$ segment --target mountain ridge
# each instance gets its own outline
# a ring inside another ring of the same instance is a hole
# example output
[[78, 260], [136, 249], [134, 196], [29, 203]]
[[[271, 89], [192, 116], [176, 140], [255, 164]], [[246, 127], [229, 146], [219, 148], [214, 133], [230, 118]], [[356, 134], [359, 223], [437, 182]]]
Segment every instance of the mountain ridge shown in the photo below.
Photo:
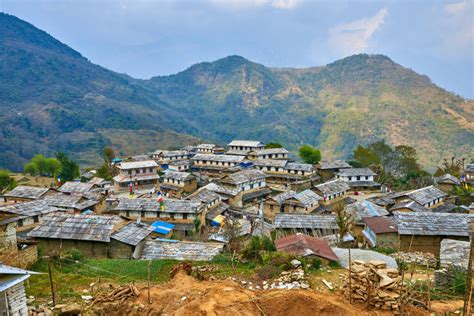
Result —
[[[0, 80], [0, 108], [7, 110], [0, 114], [0, 143], [4, 144], [4, 149], [0, 154], [0, 166], [16, 170], [35, 153], [49, 154], [53, 151], [64, 150], [82, 163], [89, 164], [99, 159], [101, 147], [108, 145], [120, 147], [120, 154], [137, 154], [144, 150], [152, 150], [162, 146], [174, 147], [206, 140], [224, 144], [233, 138], [254, 138], [266, 141], [279, 141], [294, 151], [303, 143], [309, 143], [320, 147], [326, 157], [347, 157], [357, 144], [385, 138], [392, 144], [406, 144], [416, 147], [423, 163], [432, 167], [447, 155], [472, 153], [474, 146], [474, 129], [469, 123], [474, 116], [471, 103], [436, 86], [428, 77], [401, 66], [386, 56], [361, 54], [347, 57], [324, 66], [305, 68], [270, 68], [237, 55], [228, 56], [215, 61], [199, 63], [173, 75], [158, 76], [145, 80], [114, 72], [92, 63], [78, 52], [30, 24], [10, 15], [0, 14], [0, 72], [5, 80]], [[169, 136], [181, 140], [174, 146], [169, 142]], [[139, 136], [133, 138], [133, 130]]]

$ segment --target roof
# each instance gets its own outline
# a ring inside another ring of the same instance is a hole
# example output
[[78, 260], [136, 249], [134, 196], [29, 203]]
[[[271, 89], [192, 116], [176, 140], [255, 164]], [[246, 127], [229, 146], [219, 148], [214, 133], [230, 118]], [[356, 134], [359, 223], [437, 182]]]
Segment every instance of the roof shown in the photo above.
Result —
[[250, 153], [258, 155], [263, 155], [280, 154], [289, 154], [289, 152], [287, 149], [283, 148], [269, 148], [267, 149], [260, 149], [250, 152]]
[[238, 163], [242, 162], [245, 158], [246, 157], [240, 156], [230, 155], [220, 154], [222, 155], [206, 154], [196, 154], [195, 156], [191, 158], [191, 160], [196, 161], [202, 160], [203, 161], [227, 162], [231, 162]]
[[346, 205], [345, 208], [346, 213], [351, 214], [356, 222], [360, 222], [364, 217], [373, 217], [389, 215], [389, 212], [383, 207], [377, 205], [369, 201], [365, 200], [363, 201], [359, 201]]
[[196, 261], [208, 261], [218, 254], [222, 252], [224, 245], [220, 243], [190, 242], [158, 239], [156, 240], [150, 240], [146, 241], [141, 257], [141, 259], [150, 259], [154, 260], [159, 259], [185, 260]]
[[351, 168], [353, 167], [346, 162], [347, 161], [341, 160], [335, 160], [333, 161], [320, 161], [318, 165], [318, 169], [324, 170], [333, 169]]
[[153, 227], [143, 223], [130, 222], [113, 233], [110, 237], [116, 240], [129, 245], [136, 246], [140, 242], [149, 236], [153, 232]]
[[155, 180], [159, 179], [159, 178], [158, 174], [137, 174], [132, 177], [128, 175], [126, 175], [120, 174], [112, 178], [116, 182], [134, 182], [135, 180], [140, 181], [151, 180]]
[[279, 194], [269, 198], [272, 199], [276, 202], [281, 205], [282, 203], [288, 199], [289, 199], [296, 195], [296, 192], [292, 190], [290, 190]]
[[412, 191], [406, 195], [413, 200], [422, 205], [424, 205], [428, 203], [433, 201], [433, 200], [447, 196], [448, 195], [444, 192], [433, 186], [430, 186]]
[[99, 201], [85, 199], [82, 195], [78, 194], [69, 194], [58, 192], [51, 195], [45, 196], [42, 200], [46, 202], [48, 205], [60, 208], [66, 208], [83, 209], [86, 207], [90, 207], [96, 205]]
[[157, 150], [157, 151], [150, 153], [153, 155], [160, 155], [164, 157], [164, 158], [168, 157], [185, 156], [189, 156], [189, 152], [186, 150]]
[[374, 181], [359, 180], [357, 181], [347, 181], [347, 185], [348, 183], [349, 187], [354, 188], [364, 187], [377, 188], [381, 186], [380, 184]]
[[160, 204], [156, 198], [135, 198], [137, 199], [120, 198], [117, 205], [111, 208], [111, 211], [129, 211], [152, 212], [175, 213], [200, 213], [202, 210], [200, 202], [194, 201], [185, 200], [167, 199], [163, 199], [165, 207], [165, 211], [160, 211]]
[[156, 221], [152, 223], [151, 226], [154, 232], [165, 235], [172, 231], [175, 226], [174, 224], [169, 223], [162, 221]]
[[274, 226], [276, 228], [292, 228], [299, 229], [303, 228], [312, 229], [338, 229], [336, 221], [336, 216], [331, 214], [331, 215], [305, 214], [285, 214], [279, 213], [275, 215]]
[[39, 273], [8, 266], [0, 263], [0, 292], [3, 292], [11, 287], [24, 281], [29, 278], [31, 274], [39, 274]]
[[258, 141], [246, 140], [233, 140], [228, 144], [229, 148], [231, 146], [235, 146], [252, 147], [260, 147], [265, 146], [262, 142]]
[[207, 220], [211, 220], [215, 218], [217, 216], [222, 214], [229, 209], [230, 206], [227, 204], [223, 202], [219, 202], [219, 204], [215, 207], [210, 210], [206, 213], [206, 218]]
[[339, 261], [338, 257], [333, 251], [325, 240], [324, 240], [309, 236], [300, 234], [296, 234], [276, 239], [275, 244], [277, 251], [283, 251], [292, 254], [302, 256], [306, 256], [313, 255], [327, 259], [333, 261]]
[[153, 160], [146, 160], [142, 161], [124, 162], [121, 162], [118, 166], [119, 169], [130, 169], [156, 167], [158, 166], [156, 162]]
[[346, 177], [347, 176], [376, 176], [376, 172], [375, 174], [371, 169], [367, 168], [345, 168], [347, 169], [342, 169], [336, 173], [337, 175]]
[[309, 172], [313, 171], [314, 169], [313, 165], [309, 164], [301, 163], [287, 163], [285, 167], [285, 169], [289, 170], [293, 170]]
[[231, 174], [230, 174], [221, 179], [220, 182], [225, 183], [236, 185], [238, 185], [252, 181], [256, 181], [263, 180], [266, 178], [266, 174], [259, 170], [253, 169], [247, 169]]
[[382, 216], [379, 216], [375, 217], [369, 217], [363, 218], [363, 222], [376, 234], [391, 233], [397, 233], [398, 231], [397, 225], [394, 220], [388, 217]]
[[28, 233], [28, 237], [58, 239], [79, 240], [105, 242], [110, 242], [110, 237], [115, 225], [119, 223], [120, 219], [118, 216], [104, 215], [99, 215], [93, 214], [89, 215], [77, 214], [56, 214], [46, 216], [41, 223]]
[[389, 210], [393, 212], [401, 209], [408, 209], [414, 212], [430, 212], [432, 211], [428, 208], [421, 205], [414, 201], [404, 201], [406, 202], [402, 202], [394, 204]]
[[467, 164], [464, 170], [466, 172], [474, 172], [474, 164]]
[[182, 181], [192, 180], [194, 177], [191, 173], [185, 172], [173, 171], [169, 170], [163, 174], [162, 177], [164, 179], [170, 179]]
[[254, 190], [250, 192], [244, 193], [242, 196], [242, 200], [243, 202], [247, 202], [256, 198], [260, 197], [264, 197], [272, 193], [271, 189], [264, 187], [266, 188], [261, 188], [257, 190]]
[[215, 144], [200, 144], [195, 148], [200, 149], [206, 149], [211, 150], [217, 148], [223, 148]]
[[470, 229], [469, 224], [470, 222], [474, 221], [474, 214], [448, 213], [418, 212], [398, 212], [394, 212], [394, 219], [398, 226], [398, 231], [400, 235], [416, 235], [439, 236], [469, 236]]
[[186, 200], [197, 201], [206, 204], [210, 203], [221, 197], [216, 193], [204, 187], [202, 188], [201, 188], [197, 191], [186, 197]]
[[88, 182], [81, 182], [69, 181], [61, 185], [61, 186], [58, 190], [65, 193], [72, 193], [70, 192], [82, 193], [90, 191], [94, 186], [94, 183]]
[[460, 180], [456, 177], [450, 174], [445, 174], [439, 177], [435, 177], [435, 182], [438, 184], [450, 184], [459, 185], [461, 184]]
[[5, 197], [25, 198], [34, 199], [38, 199], [40, 198], [51, 189], [47, 188], [43, 188], [30, 186], [25, 186], [21, 185], [16, 187], [12, 190], [4, 194]]
[[0, 207], [0, 211], [20, 215], [31, 217], [33, 216], [42, 215], [58, 211], [59, 210], [55, 207], [48, 205], [45, 201], [41, 200], [31, 201], [22, 203], [18, 203]]
[[329, 181], [315, 186], [315, 188], [323, 194], [326, 195], [330, 195], [344, 192], [350, 189], [350, 188], [346, 182], [340, 179], [336, 179]]
[[301, 203], [304, 207], [306, 207], [316, 203], [320, 200], [323, 199], [317, 194], [309, 189], [307, 189], [291, 197], [284, 202], [283, 203], [292, 199], [294, 199]]
[[396, 201], [395, 199], [402, 196], [406, 194], [405, 192], [391, 192], [389, 193], [381, 194], [381, 195], [373, 197], [366, 199], [371, 202], [384, 207], [395, 203]]
[[287, 160], [268, 159], [260, 159], [253, 162], [254, 167], [255, 166], [272, 167], [276, 167], [285, 168], [285, 167], [287, 164]]

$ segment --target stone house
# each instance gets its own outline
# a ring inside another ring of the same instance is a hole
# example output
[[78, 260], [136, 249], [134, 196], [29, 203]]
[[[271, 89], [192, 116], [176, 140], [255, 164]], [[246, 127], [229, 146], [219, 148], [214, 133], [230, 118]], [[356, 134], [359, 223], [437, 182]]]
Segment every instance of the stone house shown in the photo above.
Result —
[[213, 174], [217, 173], [217, 174], [221, 173], [226, 169], [239, 166], [244, 160], [246, 158], [242, 156], [225, 155], [203, 154], [197, 154], [191, 158], [192, 164], [193, 162], [192, 168], [199, 172], [203, 172]]
[[253, 160], [265, 159], [288, 160], [289, 152], [287, 149], [283, 148], [268, 148], [270, 149], [253, 150], [249, 152], [248, 151], [247, 157], [248, 159]]
[[462, 177], [464, 182], [469, 186], [472, 187], [474, 187], [474, 163], [470, 163], [472, 164], [467, 164], [463, 171]]
[[313, 166], [309, 164], [297, 163], [291, 163], [286, 160], [268, 159], [253, 160], [253, 167], [264, 172], [267, 176], [267, 181], [269, 185], [280, 191], [285, 190], [303, 191], [312, 187], [319, 181], [319, 177], [316, 172]]
[[215, 144], [199, 144], [196, 148], [196, 153], [201, 154], [223, 154], [225, 153], [225, 149], [222, 147]]
[[307, 214], [312, 212], [319, 206], [319, 202], [321, 199], [321, 197], [311, 190], [307, 189], [292, 196], [283, 201], [282, 206], [283, 213], [298, 213]]
[[204, 208], [205, 212], [209, 211], [217, 207], [221, 203], [221, 199], [220, 195], [206, 188], [200, 188], [200, 189], [186, 197], [185, 199], [188, 200], [201, 203], [201, 204]]
[[380, 189], [381, 185], [373, 180], [376, 175], [371, 169], [367, 168], [345, 168], [347, 169], [342, 169], [335, 173], [336, 179], [340, 179], [344, 181], [349, 185], [352, 190], [361, 191], [367, 191]]
[[271, 196], [265, 200], [264, 205], [264, 214], [265, 218], [267, 218], [271, 220], [273, 220], [276, 214], [280, 213], [284, 213], [283, 202], [297, 194], [294, 190], [289, 190], [282, 193], [272, 196]]
[[233, 140], [226, 146], [228, 147], [227, 154], [230, 155], [246, 156], [250, 151], [256, 151], [265, 149], [265, 144], [259, 141], [243, 140]]
[[0, 315], [28, 315], [29, 311], [28, 312], [27, 300], [25, 292], [24, 283], [32, 274], [38, 274], [38, 273], [21, 269], [8, 266], [4, 264], [0, 264]]
[[158, 150], [154, 152], [153, 152], [149, 155], [151, 159], [155, 160], [161, 167], [163, 169], [167, 169], [169, 164], [173, 162], [184, 160], [188, 160], [190, 158], [191, 154], [186, 150]]
[[113, 178], [116, 190], [128, 190], [131, 182], [134, 186], [143, 187], [152, 187], [156, 185], [158, 181], [159, 177], [157, 173], [158, 171], [158, 166], [155, 161], [151, 160], [147, 160], [143, 161], [127, 162], [122, 162], [117, 165], [117, 167], [119, 174]]
[[384, 248], [399, 249], [398, 238], [398, 230], [397, 225], [394, 220], [388, 217], [384, 216], [375, 216], [373, 217], [367, 217], [363, 218], [363, 220], [365, 227], [362, 233], [367, 243], [370, 247], [379, 247]]
[[174, 161], [169, 163], [168, 166], [168, 170], [174, 171], [185, 172], [189, 172], [191, 168], [191, 164], [190, 160], [180, 160], [178, 161]]
[[457, 178], [454, 176], [450, 174], [444, 174], [444, 175], [437, 177], [434, 178], [437, 187], [446, 193], [451, 191], [456, 187], [461, 185], [461, 181]]
[[349, 185], [344, 181], [340, 179], [335, 179], [330, 181], [319, 184], [314, 187], [315, 192], [322, 197], [320, 204], [333, 204], [341, 201], [346, 198], [347, 193], [350, 189]]
[[434, 208], [438, 207], [442, 205], [444, 198], [448, 195], [434, 186], [426, 187], [407, 192], [400, 196], [395, 199], [397, 203], [401, 202], [414, 201], [420, 205], [427, 208]]
[[55, 192], [55, 189], [21, 185], [16, 187], [12, 190], [8, 192], [3, 195], [5, 202], [24, 202], [28, 201], [37, 200]]
[[344, 169], [352, 168], [353, 167], [346, 162], [347, 161], [342, 160], [324, 161], [324, 160], [319, 162], [316, 166], [317, 171], [318, 171], [322, 181], [327, 181], [333, 178], [335, 174], [336, 173]]
[[471, 233], [470, 227], [470, 223], [474, 221], [474, 214], [421, 212], [394, 212], [394, 219], [398, 227], [399, 241], [401, 251], [417, 251], [431, 253], [438, 257], [440, 254], [440, 244], [443, 239], [451, 239], [464, 241], [468, 241]]
[[42, 199], [45, 203], [58, 209], [63, 211], [80, 213], [88, 210], [95, 212], [100, 212], [104, 209], [105, 205], [105, 200], [103, 196], [98, 200], [96, 199], [90, 199], [86, 198], [83, 194], [73, 193], [69, 194], [58, 192], [54, 194], [48, 195]]
[[44, 217], [52, 213], [61, 211], [58, 208], [50, 205], [44, 200], [35, 200], [29, 202], [19, 203], [0, 207], [0, 213], [7, 214], [12, 214], [17, 217], [16, 222], [16, 228], [17, 232], [22, 232], [30, 230], [43, 220]]
[[161, 191], [165, 196], [169, 197], [173, 197], [180, 198], [184, 194], [188, 194], [194, 192], [197, 188], [197, 184], [196, 177], [190, 173], [185, 172], [181, 172], [168, 170], [162, 177], [162, 181], [159, 186]]
[[120, 259], [138, 259], [140, 256], [146, 241], [154, 230], [154, 227], [144, 223], [130, 222], [124, 226], [113, 232], [110, 238], [109, 257]]

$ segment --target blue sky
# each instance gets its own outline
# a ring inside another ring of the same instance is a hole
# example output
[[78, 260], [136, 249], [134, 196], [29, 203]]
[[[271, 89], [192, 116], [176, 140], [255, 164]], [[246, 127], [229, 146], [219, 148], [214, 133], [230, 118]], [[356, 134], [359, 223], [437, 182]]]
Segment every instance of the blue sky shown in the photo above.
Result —
[[0, 10], [17, 16], [44, 30], [83, 54], [93, 62], [110, 69], [140, 78], [176, 73], [198, 62], [215, 60], [233, 54], [237, 54], [256, 62], [275, 67], [307, 67], [324, 65], [346, 56], [361, 52], [385, 54], [398, 63], [428, 76], [437, 84], [464, 97], [474, 98], [473, 66], [474, 54], [474, 0], [431, 1], [421, 0], [367, 1], [267, 0], [169, 0], [153, 1], [131, 0], [74, 1], [30, 0], [0, 0]]

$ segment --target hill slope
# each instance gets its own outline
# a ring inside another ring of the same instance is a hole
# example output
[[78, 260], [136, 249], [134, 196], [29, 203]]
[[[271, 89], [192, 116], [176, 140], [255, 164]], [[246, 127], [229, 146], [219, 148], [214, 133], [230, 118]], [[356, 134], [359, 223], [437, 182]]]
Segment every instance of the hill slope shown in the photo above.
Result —
[[326, 157], [346, 157], [356, 144], [384, 138], [393, 144], [407, 144], [416, 147], [423, 163], [429, 166], [436, 165], [441, 158], [460, 153], [469, 154], [474, 151], [474, 105], [432, 84], [429, 79], [399, 65], [382, 55], [354, 55], [325, 66], [306, 69], [272, 69], [237, 56], [232, 56], [210, 63], [199, 63], [175, 75], [139, 80], [113, 72], [91, 63], [77, 52], [29, 24], [12, 16], [0, 13], [0, 145], [0, 166], [19, 170], [24, 161], [37, 152], [48, 153], [59, 150], [67, 151], [85, 163], [94, 162], [104, 144], [116, 145], [123, 153], [134, 153], [159, 147], [199, 142], [197, 137], [223, 143], [235, 138], [256, 138], [266, 141], [278, 141], [294, 150], [302, 143], [310, 143], [321, 147]]

